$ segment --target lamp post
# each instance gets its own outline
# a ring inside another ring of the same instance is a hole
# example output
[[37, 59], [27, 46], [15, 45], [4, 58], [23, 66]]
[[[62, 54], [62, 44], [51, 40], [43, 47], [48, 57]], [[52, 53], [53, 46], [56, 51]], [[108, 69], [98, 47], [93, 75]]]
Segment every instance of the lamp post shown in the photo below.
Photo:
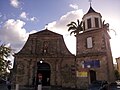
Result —
[[40, 63], [43, 63], [42, 59], [41, 61], [40, 59]]
[[41, 58], [40, 63], [43, 63], [44, 59], [45, 58]]

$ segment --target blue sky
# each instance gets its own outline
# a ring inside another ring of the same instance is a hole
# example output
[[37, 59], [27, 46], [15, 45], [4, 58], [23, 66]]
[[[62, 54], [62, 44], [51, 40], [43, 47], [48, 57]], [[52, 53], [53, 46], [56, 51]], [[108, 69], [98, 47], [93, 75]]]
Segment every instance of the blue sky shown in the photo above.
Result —
[[[32, 33], [39, 31], [45, 28], [46, 27], [51, 30], [55, 32], [59, 33], [63, 35], [68, 48], [72, 53], [75, 53], [75, 39], [73, 36], [69, 36], [69, 32], [67, 32], [67, 28], [66, 25], [72, 21], [77, 21], [75, 20], [80, 19], [81, 21], [83, 14], [84, 14], [88, 11], [89, 7], [89, 0], [0, 0], [0, 40], [5, 43], [9, 44], [13, 48], [14, 48], [16, 52], [20, 50], [23, 46], [28, 37], [29, 34]], [[111, 43], [112, 53], [114, 58], [120, 57], [120, 43], [118, 42], [120, 38], [120, 24], [119, 26], [120, 20], [120, 0], [92, 0], [92, 6], [94, 9], [96, 11], [100, 13], [101, 13], [103, 21], [104, 20], [110, 24], [110, 29], [114, 29], [116, 31], [117, 35], [111, 30], [112, 31], [108, 33], [111, 35]], [[71, 43], [71, 40], [73, 40], [73, 43]], [[48, 24], [47, 26], [45, 25]]]

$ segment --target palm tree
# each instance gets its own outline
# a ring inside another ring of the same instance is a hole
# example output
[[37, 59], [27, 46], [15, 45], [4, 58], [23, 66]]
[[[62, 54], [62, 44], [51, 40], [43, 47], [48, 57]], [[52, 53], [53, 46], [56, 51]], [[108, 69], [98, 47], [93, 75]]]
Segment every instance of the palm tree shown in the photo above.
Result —
[[109, 23], [105, 23], [105, 20], [102, 22], [103, 28], [107, 28], [107, 31], [109, 31]]
[[82, 27], [83, 22], [82, 21], [80, 22], [77, 18], [77, 24], [76, 22], [72, 22], [66, 25], [69, 27], [68, 30], [69, 31], [71, 31], [70, 35], [74, 33], [75, 37], [77, 34], [78, 36], [80, 32], [83, 31], [83, 25]]
[[117, 35], [116, 31], [113, 29], [109, 29], [109, 23], [105, 23], [105, 20], [102, 22], [103, 28], [107, 28], [107, 31], [110, 32], [110, 30], [114, 32], [115, 34], [116, 35]]

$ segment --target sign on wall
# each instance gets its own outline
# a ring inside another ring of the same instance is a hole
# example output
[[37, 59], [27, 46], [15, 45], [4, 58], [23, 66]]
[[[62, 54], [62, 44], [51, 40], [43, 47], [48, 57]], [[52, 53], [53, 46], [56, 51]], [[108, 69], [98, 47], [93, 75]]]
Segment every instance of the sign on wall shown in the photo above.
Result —
[[99, 68], [100, 66], [100, 60], [88, 60], [84, 61], [83, 66], [84, 64], [84, 68]]
[[76, 73], [77, 77], [87, 77], [88, 75], [89, 74], [85, 71], [77, 71]]

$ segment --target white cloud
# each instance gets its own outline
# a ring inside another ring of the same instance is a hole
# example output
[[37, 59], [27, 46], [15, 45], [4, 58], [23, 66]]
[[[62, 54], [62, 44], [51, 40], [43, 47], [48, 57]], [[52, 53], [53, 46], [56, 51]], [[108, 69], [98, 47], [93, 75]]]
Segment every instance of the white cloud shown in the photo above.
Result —
[[14, 49], [15, 48], [17, 50], [21, 48], [26, 40], [27, 40], [28, 34], [28, 32], [27, 34], [25, 28], [22, 27], [25, 25], [25, 22], [24, 22], [20, 20], [19, 20], [10, 19], [6, 21], [3, 26], [0, 30], [0, 39], [7, 43], [10, 43]]
[[[82, 9], [77, 10], [71, 11], [62, 16], [61, 17], [59, 20], [51, 22], [52, 23], [49, 23], [47, 27], [48, 29], [63, 35], [64, 37], [65, 42], [69, 50], [74, 54], [76, 53], [76, 42], [74, 41], [76, 41], [74, 36], [70, 36], [70, 32], [68, 32], [67, 28], [68, 30], [67, 24], [71, 22], [71, 21], [75, 21], [76, 23], [77, 19], [81, 20], [83, 16], [83, 12]], [[72, 40], [72, 44], [71, 42]]]
[[27, 16], [29, 15], [25, 12], [22, 12], [20, 15], [21, 18], [25, 19], [29, 18]]
[[40, 30], [33, 30], [28, 33], [31, 34], [38, 32], [36, 31], [38, 31]]
[[67, 28], [67, 24], [71, 22], [71, 21], [75, 21], [76, 22], [78, 18], [80, 21], [83, 15], [83, 13], [82, 9], [78, 9], [80, 10], [71, 11], [60, 17], [62, 18], [58, 19], [60, 20], [54, 21], [48, 24], [48, 29], [52, 30], [58, 33], [66, 35], [64, 34], [68, 33], [66, 34], [70, 33], [67, 31], [68, 26]]
[[[27, 33], [25, 27], [24, 29], [25, 22], [20, 20], [19, 20], [10, 19], [6, 21], [0, 30], [0, 39], [6, 42], [10, 43], [13, 48], [18, 51], [22, 48], [27, 39], [29, 34], [34, 33], [37, 31], [35, 30], [34, 30], [30, 32]], [[68, 27], [66, 25], [72, 21], [77, 21], [75, 20], [80, 19], [80, 21], [83, 15], [83, 12], [80, 8], [79, 10], [71, 11], [60, 17], [60, 19], [56, 21], [54, 21], [48, 24], [48, 29], [53, 30], [53, 31], [64, 35], [64, 39], [66, 44], [67, 44], [67, 46], [72, 53], [75, 53], [75, 46], [76, 48], [75, 42], [75, 38], [74, 36], [70, 36], [68, 31], [67, 30]], [[34, 21], [36, 18], [34, 17], [30, 20]], [[69, 41], [73, 40], [72, 43]], [[27, 16], [25, 15], [26, 17], [23, 18], [27, 18]]]
[[23, 47], [23, 46], [25, 42], [26, 42], [29, 35], [30, 34], [37, 32], [36, 30], [32, 30], [31, 32], [25, 32], [28, 31], [24, 28], [25, 22], [20, 20], [8, 19], [3, 25], [0, 29], [0, 42], [11, 45], [12, 49], [14, 49], [16, 53], [17, 52]]
[[19, 8], [20, 2], [17, 0], [10, 0], [10, 3], [13, 7], [18, 8]]
[[32, 17], [31, 19], [30, 17], [30, 21], [37, 21], [37, 18], [36, 17]]
[[24, 12], [22, 12], [19, 17], [22, 19], [33, 22], [33, 21], [37, 21], [37, 18], [35, 17], [30, 17], [28, 13]]
[[74, 9], [78, 9], [78, 5], [76, 4], [70, 4], [69, 6]]

